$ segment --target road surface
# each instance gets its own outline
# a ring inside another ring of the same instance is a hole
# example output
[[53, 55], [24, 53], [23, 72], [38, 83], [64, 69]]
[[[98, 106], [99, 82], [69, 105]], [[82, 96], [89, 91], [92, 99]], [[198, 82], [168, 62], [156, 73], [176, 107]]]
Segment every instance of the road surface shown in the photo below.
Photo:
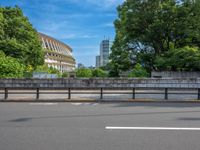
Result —
[[182, 103], [181, 104], [175, 103], [114, 103], [110, 104], [88, 103], [0, 103], [0, 150], [200, 150], [200, 104]]

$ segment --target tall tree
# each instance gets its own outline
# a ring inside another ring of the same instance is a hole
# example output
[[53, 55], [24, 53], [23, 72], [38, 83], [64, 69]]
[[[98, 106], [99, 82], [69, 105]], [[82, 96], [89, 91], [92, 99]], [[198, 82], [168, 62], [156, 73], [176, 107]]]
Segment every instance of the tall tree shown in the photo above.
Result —
[[29, 65], [33, 66], [35, 69], [37, 65], [42, 65], [44, 62], [44, 55], [39, 38], [37, 31], [35, 30], [29, 21], [27, 17], [24, 16], [22, 11], [19, 7], [15, 6], [17, 7], [0, 7], [0, 48], [5, 54], [18, 59], [22, 63], [28, 66]]
[[[116, 37], [112, 49], [112, 53], [110, 57], [111, 61], [110, 65], [115, 67], [111, 67], [111, 73], [113, 70], [118, 72], [129, 69], [133, 68], [135, 63], [139, 63], [143, 65], [150, 70], [154, 69], [155, 70], [157, 69], [154, 62], [156, 57], [161, 55], [165, 53], [171, 49], [175, 49], [180, 48], [187, 46], [193, 47], [200, 46], [200, 0], [193, 1], [195, 0], [136, 0], [126, 0], [123, 4], [118, 7], [118, 19], [115, 20]], [[129, 65], [122, 66], [122, 68], [118, 67], [122, 62], [127, 62], [127, 60]], [[125, 58], [121, 57], [125, 53], [127, 54]], [[120, 59], [117, 58], [124, 58]]]
[[9, 78], [8, 77], [10, 78], [23, 77], [24, 67], [22, 64], [20, 64], [18, 60], [14, 58], [7, 56], [3, 53], [4, 52], [0, 50], [0, 78], [7, 78], [5, 77]]

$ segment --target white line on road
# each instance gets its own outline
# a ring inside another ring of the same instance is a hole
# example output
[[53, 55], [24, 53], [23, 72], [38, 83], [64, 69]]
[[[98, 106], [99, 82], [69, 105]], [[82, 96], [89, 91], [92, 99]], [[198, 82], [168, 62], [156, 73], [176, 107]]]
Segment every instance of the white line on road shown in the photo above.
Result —
[[191, 131], [200, 131], [200, 128], [194, 128], [180, 127], [118, 127], [110, 126], [106, 126], [105, 129], [109, 129], [112, 130], [110, 129], [115, 130], [183, 130], [188, 131], [186, 130]]
[[97, 105], [99, 104], [97, 103], [71, 103], [71, 105], [77, 105], [75, 106], [84, 105], [94, 105], [92, 106]]
[[53, 105], [57, 105], [59, 103], [28, 103], [31, 105], [42, 105], [46, 106]]
[[82, 103], [71, 103], [71, 105], [78, 105], [76, 106], [81, 105], [82, 105]]

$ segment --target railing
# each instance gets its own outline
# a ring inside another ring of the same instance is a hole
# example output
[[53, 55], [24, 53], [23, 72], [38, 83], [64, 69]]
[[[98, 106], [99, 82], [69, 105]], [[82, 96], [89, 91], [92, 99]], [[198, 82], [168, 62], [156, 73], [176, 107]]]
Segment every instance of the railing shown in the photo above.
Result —
[[[39, 100], [41, 94], [51, 94], [49, 95], [56, 94], [66, 94], [66, 98], [69, 100], [71, 99], [72, 95], [84, 94], [86, 95], [90, 94], [94, 94], [99, 95], [99, 99], [102, 100], [104, 99], [104, 95], [114, 94], [118, 95], [123, 94], [131, 95], [133, 100], [134, 99], [136, 98], [136, 95], [149, 95], [147, 94], [163, 95], [163, 100], [168, 100], [169, 95], [196, 95], [198, 100], [200, 100], [200, 88], [196, 89], [195, 87], [194, 89], [188, 88], [190, 89], [184, 88], [175, 88], [177, 89], [171, 88], [154, 88], [153, 90], [149, 88], [125, 88], [121, 89], [117, 88], [75, 88], [70, 88], [62, 89], [64, 88], [59, 89], [45, 88], [35, 88], [37, 89], [31, 88], [22, 88], [24, 89], [18, 88], [19, 89], [13, 88], [6, 88], [2, 89], [2, 88], [0, 89], [4, 91], [0, 93], [4, 95], [4, 100], [7, 100], [9, 97], [9, 95], [16, 94], [34, 94], [36, 100]], [[23, 92], [23, 90], [30, 90], [30, 92]], [[179, 91], [184, 89], [184, 93], [182, 92], [176, 92]], [[145, 92], [138, 92], [141, 90], [145, 90]], [[46, 90], [50, 91], [52, 92], [43, 92]], [[192, 89], [192, 92], [188, 92], [186, 91], [191, 91]], [[171, 92], [168, 91], [170, 90]], [[65, 91], [67, 92], [62, 92]], [[92, 89], [92, 93], [91, 91]]]
[[[0, 79], [0, 94], [4, 94], [4, 100], [8, 99], [10, 94], [35, 94], [35, 99], [40, 99], [40, 94], [66, 94], [66, 97], [70, 100], [73, 95], [84, 94], [98, 94], [100, 100], [103, 99], [105, 94], [127, 94], [131, 95], [132, 99], [135, 99], [138, 94], [142, 95], [153, 94], [163, 94], [163, 99], [167, 100], [171, 94], [181, 95], [185, 94], [192, 95], [196, 95], [198, 100], [200, 100], [200, 78], [173, 78], [159, 79], [151, 78], [141, 79], [119, 78], [85, 78], [81, 79], [71, 78], [59, 78], [57, 79]], [[12, 90], [35, 90], [28, 92], [24, 93], [23, 91], [17, 92]], [[178, 90], [184, 90], [184, 93], [179, 92]], [[52, 92], [46, 92], [42, 90], [49, 90]], [[141, 92], [140, 89], [145, 90], [145, 92]], [[90, 90], [95, 90], [95, 92], [88, 91]], [[120, 89], [120, 92], [115, 92]], [[192, 92], [189, 90], [193, 90]], [[82, 90], [81, 91], [76, 90]], [[63, 91], [60, 90], [65, 90]], [[124, 90], [129, 90], [127, 91]]]

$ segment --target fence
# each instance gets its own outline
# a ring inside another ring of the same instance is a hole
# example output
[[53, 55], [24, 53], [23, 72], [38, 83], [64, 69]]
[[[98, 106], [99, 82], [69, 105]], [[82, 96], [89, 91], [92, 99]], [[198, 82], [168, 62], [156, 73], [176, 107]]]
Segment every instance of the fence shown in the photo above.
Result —
[[[142, 79], [118, 78], [119, 79], [111, 78], [107, 78], [103, 79], [97, 78], [86, 79], [86, 78], [82, 79], [68, 78], [61, 78], [59, 79], [0, 79], [0, 88], [4, 92], [0, 92], [0, 94], [4, 94], [4, 99], [6, 100], [10, 94], [36, 94], [35, 98], [38, 99], [40, 98], [40, 94], [66, 94], [68, 99], [71, 99], [71, 95], [84, 94], [98, 94], [101, 100], [104, 98], [104, 94], [131, 94], [134, 100], [137, 94], [164, 94], [163, 99], [167, 100], [170, 94], [183, 94], [196, 95], [197, 99], [200, 99], [200, 78], [185, 78], [157, 79], [152, 78]], [[27, 92], [25, 93], [21, 90], [34, 90], [34, 92]], [[41, 90], [52, 90], [53, 92], [41, 92]], [[142, 89], [147, 90], [147, 92], [137, 92]], [[177, 92], [177, 90], [185, 90], [184, 93]], [[20, 90], [20, 92], [11, 92], [14, 90]], [[67, 92], [54, 92], [60, 90]], [[95, 92], [89, 92], [89, 90], [95, 90]], [[188, 90], [193, 90], [193, 92], [188, 92]], [[128, 92], [124, 92], [125, 90], [129, 90]], [[169, 90], [172, 91], [174, 92], [169, 92]], [[159, 92], [156, 91], [159, 90]], [[116, 90], [121, 90], [119, 91]]]
[[177, 77], [176, 78], [178, 77], [179, 78], [191, 78], [191, 77], [195, 78], [199, 78], [200, 76], [200, 72], [198, 71], [194, 72], [188, 71], [152, 71], [151, 73], [151, 77], [164, 78], [168, 78], [166, 77], [171, 78]]

